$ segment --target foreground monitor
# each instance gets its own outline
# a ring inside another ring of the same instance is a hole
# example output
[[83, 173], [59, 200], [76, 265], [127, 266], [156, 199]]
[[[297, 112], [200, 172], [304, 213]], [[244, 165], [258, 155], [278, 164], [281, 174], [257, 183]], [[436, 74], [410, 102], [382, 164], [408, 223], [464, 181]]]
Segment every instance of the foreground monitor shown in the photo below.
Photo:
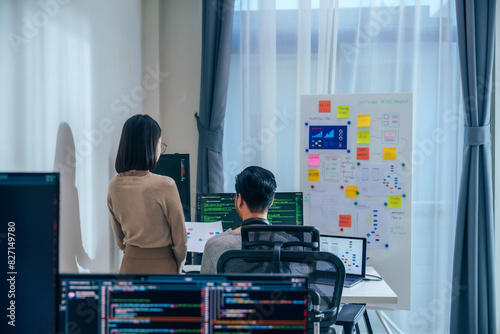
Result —
[[2, 296], [0, 300], [0, 307], [2, 311], [2, 320], [0, 324], [0, 333], [54, 333], [56, 325], [56, 288], [58, 265], [59, 186], [59, 174], [53, 173], [0, 173], [0, 250], [2, 265], [0, 275], [0, 289]]
[[307, 327], [307, 277], [298, 275], [125, 275], [83, 275], [60, 275], [59, 294], [59, 325], [58, 332], [75, 333], [212, 333], [243, 333], [247, 332], [260, 333], [268, 333], [305, 334]]
[[189, 154], [162, 154], [159, 159], [156, 167], [152, 172], [156, 174], [167, 176], [171, 177], [176, 183], [183, 208], [185, 219], [187, 221], [191, 221], [190, 175]]
[[[217, 193], [215, 194], [198, 194], [196, 201], [196, 218], [198, 222], [212, 222], [221, 221], [223, 226], [223, 230], [232, 229], [239, 227], [241, 221], [238, 216], [235, 207], [234, 199], [235, 193]], [[268, 212], [268, 219], [272, 224], [295, 225], [303, 225], [303, 197], [302, 192], [276, 192], [274, 201]]]

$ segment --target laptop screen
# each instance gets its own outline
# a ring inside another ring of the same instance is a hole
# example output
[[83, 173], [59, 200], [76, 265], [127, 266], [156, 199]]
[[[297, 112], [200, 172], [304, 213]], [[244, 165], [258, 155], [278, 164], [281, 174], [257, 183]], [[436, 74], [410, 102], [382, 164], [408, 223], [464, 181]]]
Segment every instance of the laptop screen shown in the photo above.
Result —
[[193, 333], [234, 332], [239, 331], [261, 333], [270, 333], [279, 331], [286, 327], [287, 333], [307, 333], [307, 277], [298, 275], [141, 275], [60, 275], [59, 294], [59, 332], [104, 333]]
[[329, 252], [334, 254], [341, 259], [344, 264], [346, 270], [346, 274], [355, 275], [365, 275], [366, 259], [366, 238], [354, 237], [321, 235], [320, 240], [320, 250]]

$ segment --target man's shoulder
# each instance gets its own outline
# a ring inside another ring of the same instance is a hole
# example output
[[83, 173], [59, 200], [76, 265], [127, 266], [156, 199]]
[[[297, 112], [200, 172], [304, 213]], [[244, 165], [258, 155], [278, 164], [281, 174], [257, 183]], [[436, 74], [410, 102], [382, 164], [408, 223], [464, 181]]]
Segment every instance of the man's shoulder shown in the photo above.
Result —
[[224, 232], [216, 235], [207, 240], [206, 246], [205, 247], [207, 248], [224, 245], [230, 246], [236, 243], [241, 243], [241, 234], [240, 232], [236, 232], [232, 230], [228, 230]]

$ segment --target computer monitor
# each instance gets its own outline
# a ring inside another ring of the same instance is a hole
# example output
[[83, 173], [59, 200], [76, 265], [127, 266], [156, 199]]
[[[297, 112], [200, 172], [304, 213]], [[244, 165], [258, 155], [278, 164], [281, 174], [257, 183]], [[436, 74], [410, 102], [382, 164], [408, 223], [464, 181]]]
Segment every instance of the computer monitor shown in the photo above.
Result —
[[180, 333], [227, 333], [242, 332], [265, 333], [305, 333], [307, 329], [307, 276], [295, 275], [98, 275], [69, 275], [61, 274], [60, 278], [59, 291], [59, 325], [58, 332], [73, 333]]
[[157, 174], [171, 177], [176, 183], [183, 208], [185, 219], [187, 221], [191, 221], [191, 212], [190, 189], [190, 175], [189, 154], [162, 154], [158, 160], [156, 168], [152, 172]]
[[0, 325], [0, 333], [32, 333], [34, 330], [39, 333], [54, 333], [56, 326], [56, 289], [58, 266], [59, 187], [59, 173], [0, 173], [0, 251], [2, 262], [0, 274], [0, 290], [2, 294], [0, 301], [0, 309], [4, 310]]
[[[198, 222], [210, 222], [221, 221], [223, 226], [223, 231], [230, 228], [234, 229], [238, 227], [241, 221], [238, 216], [235, 207], [234, 199], [235, 193], [217, 193], [215, 194], [198, 194], [196, 201], [196, 218]], [[303, 225], [303, 196], [302, 192], [276, 192], [274, 201], [268, 212], [268, 220], [273, 224], [296, 225]]]

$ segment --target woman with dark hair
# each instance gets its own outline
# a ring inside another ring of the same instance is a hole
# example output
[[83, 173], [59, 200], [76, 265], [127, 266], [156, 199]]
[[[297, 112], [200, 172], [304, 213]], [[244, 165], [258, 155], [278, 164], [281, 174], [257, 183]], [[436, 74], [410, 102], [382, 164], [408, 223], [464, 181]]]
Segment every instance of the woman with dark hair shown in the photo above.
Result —
[[187, 237], [182, 206], [174, 179], [149, 172], [156, 168], [157, 161], [167, 146], [161, 142], [161, 129], [157, 122], [147, 115], [134, 115], [125, 122], [122, 132], [115, 164], [117, 175], [110, 181], [108, 191], [108, 206], [112, 225], [116, 241], [119, 248], [125, 251], [121, 266], [120, 273], [178, 273], [187, 254]]

